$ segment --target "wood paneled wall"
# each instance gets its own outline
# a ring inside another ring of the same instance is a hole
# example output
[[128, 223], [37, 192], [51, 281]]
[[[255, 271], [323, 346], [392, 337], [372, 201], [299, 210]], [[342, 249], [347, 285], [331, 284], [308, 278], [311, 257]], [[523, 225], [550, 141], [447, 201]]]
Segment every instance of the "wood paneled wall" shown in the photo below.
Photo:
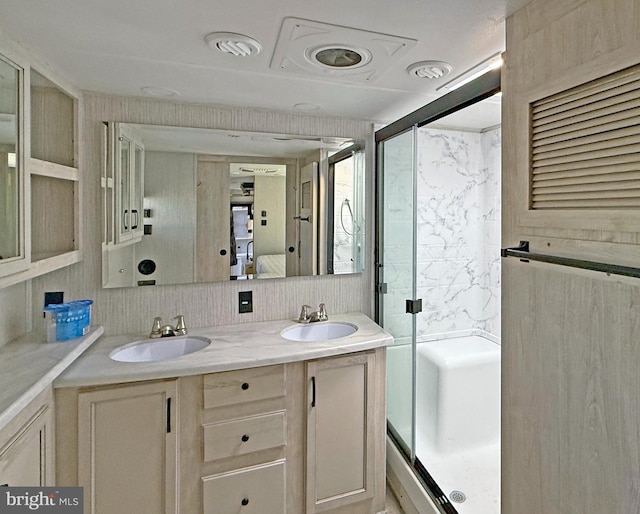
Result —
[[[545, 264], [524, 263], [514, 259], [503, 259], [502, 345], [503, 359], [502, 416], [502, 514], [633, 514], [640, 512], [640, 373], [640, 281]], [[638, 266], [638, 235], [610, 224], [610, 230], [526, 228], [519, 224], [528, 185], [528, 98], [561, 91], [640, 62], [640, 0], [534, 0], [507, 20], [506, 68], [503, 73], [503, 246], [516, 246], [519, 240], [531, 240], [531, 251]]]
[[[81, 170], [86, 174], [84, 182], [85, 206], [83, 214], [85, 245], [83, 262], [33, 280], [33, 318], [40, 327], [43, 291], [63, 290], [67, 299], [88, 297], [94, 300], [93, 322], [105, 326], [106, 335], [148, 332], [154, 316], [168, 318], [184, 313], [188, 326], [196, 327], [297, 317], [301, 303], [315, 305], [325, 301], [329, 313], [357, 311], [372, 313], [373, 171], [373, 127], [370, 122], [343, 118], [331, 118], [244, 108], [235, 108], [133, 98], [115, 97], [86, 93], [84, 99]], [[367, 196], [369, 200], [367, 225], [369, 230], [367, 272], [359, 275], [310, 277], [246, 282], [231, 281], [219, 283], [102, 290], [101, 285], [101, 236], [100, 171], [102, 147], [102, 121], [114, 121], [194, 127], [360, 138], [368, 142], [368, 159]], [[254, 313], [238, 315], [238, 291], [253, 290]]]

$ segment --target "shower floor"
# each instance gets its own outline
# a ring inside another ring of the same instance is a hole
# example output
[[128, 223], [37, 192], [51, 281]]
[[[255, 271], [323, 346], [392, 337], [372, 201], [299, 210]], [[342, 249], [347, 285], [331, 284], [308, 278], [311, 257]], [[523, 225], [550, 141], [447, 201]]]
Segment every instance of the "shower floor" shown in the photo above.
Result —
[[[416, 440], [416, 455], [451, 502], [459, 514], [500, 514], [500, 444], [498, 443], [463, 452], [442, 454], [436, 451], [428, 442]], [[460, 491], [467, 497], [463, 503], [457, 503], [451, 500], [451, 491]]]

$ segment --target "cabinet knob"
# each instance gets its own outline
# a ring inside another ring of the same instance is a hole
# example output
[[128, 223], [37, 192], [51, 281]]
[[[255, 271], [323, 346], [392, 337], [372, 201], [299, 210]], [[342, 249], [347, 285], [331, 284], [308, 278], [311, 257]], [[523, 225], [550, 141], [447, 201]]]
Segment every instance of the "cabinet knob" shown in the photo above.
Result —
[[249, 383], [245, 383], [247, 382], [243, 383], [242, 384], [241, 386], [242, 390], [247, 390], [249, 387]]
[[249, 504], [249, 499], [247, 498], [243, 498], [241, 502], [242, 506], [245, 506]]
[[244, 443], [245, 442], [249, 441], [250, 438], [249, 435], [245, 434], [243, 435], [242, 435], [241, 439]]

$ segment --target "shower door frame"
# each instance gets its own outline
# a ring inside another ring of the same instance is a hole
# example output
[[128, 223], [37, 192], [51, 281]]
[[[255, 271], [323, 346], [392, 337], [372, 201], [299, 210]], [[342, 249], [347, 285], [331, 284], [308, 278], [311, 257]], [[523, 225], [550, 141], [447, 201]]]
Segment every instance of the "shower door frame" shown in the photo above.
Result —
[[[375, 132], [376, 154], [375, 194], [376, 201], [375, 218], [375, 243], [374, 247], [375, 257], [375, 321], [384, 327], [384, 299], [385, 289], [384, 285], [383, 238], [384, 180], [381, 156], [383, 143], [407, 131], [419, 128], [499, 93], [501, 89], [501, 69], [498, 68], [443, 96]], [[387, 434], [441, 512], [445, 514], [457, 514], [456, 510], [431, 476], [421, 461], [416, 457], [414, 440], [411, 444], [411, 449], [406, 446], [388, 421], [387, 426]], [[415, 315], [412, 315], [413, 330], [412, 353], [412, 398], [415, 398], [416, 348]], [[416, 177], [416, 160], [414, 155], [413, 181], [415, 189]], [[412, 434], [415, 434], [415, 407], [413, 411], [412, 426]]]

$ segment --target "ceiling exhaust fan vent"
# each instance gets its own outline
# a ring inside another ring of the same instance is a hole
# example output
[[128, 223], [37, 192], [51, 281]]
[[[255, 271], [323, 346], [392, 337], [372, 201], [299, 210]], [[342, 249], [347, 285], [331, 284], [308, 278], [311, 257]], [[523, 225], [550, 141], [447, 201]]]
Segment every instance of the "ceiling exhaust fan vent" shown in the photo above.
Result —
[[406, 69], [410, 76], [418, 78], [437, 79], [444, 77], [450, 74], [453, 68], [450, 64], [442, 61], [423, 61], [412, 64]]
[[222, 32], [215, 32], [206, 36], [205, 40], [210, 47], [223, 53], [230, 54], [237, 57], [247, 57], [256, 55], [260, 53], [262, 48], [259, 42], [251, 37], [236, 33]]
[[[279, 71], [327, 80], [350, 83], [372, 83], [376, 80], [417, 44], [417, 40], [354, 28], [291, 17], [287, 17], [283, 21], [269, 68]], [[299, 110], [311, 110], [303, 104], [295, 108]]]
[[371, 59], [371, 53], [367, 50], [363, 48], [354, 48], [338, 45], [325, 45], [308, 51], [308, 57], [312, 62], [316, 62], [323, 66], [340, 69], [353, 68], [366, 65]]

